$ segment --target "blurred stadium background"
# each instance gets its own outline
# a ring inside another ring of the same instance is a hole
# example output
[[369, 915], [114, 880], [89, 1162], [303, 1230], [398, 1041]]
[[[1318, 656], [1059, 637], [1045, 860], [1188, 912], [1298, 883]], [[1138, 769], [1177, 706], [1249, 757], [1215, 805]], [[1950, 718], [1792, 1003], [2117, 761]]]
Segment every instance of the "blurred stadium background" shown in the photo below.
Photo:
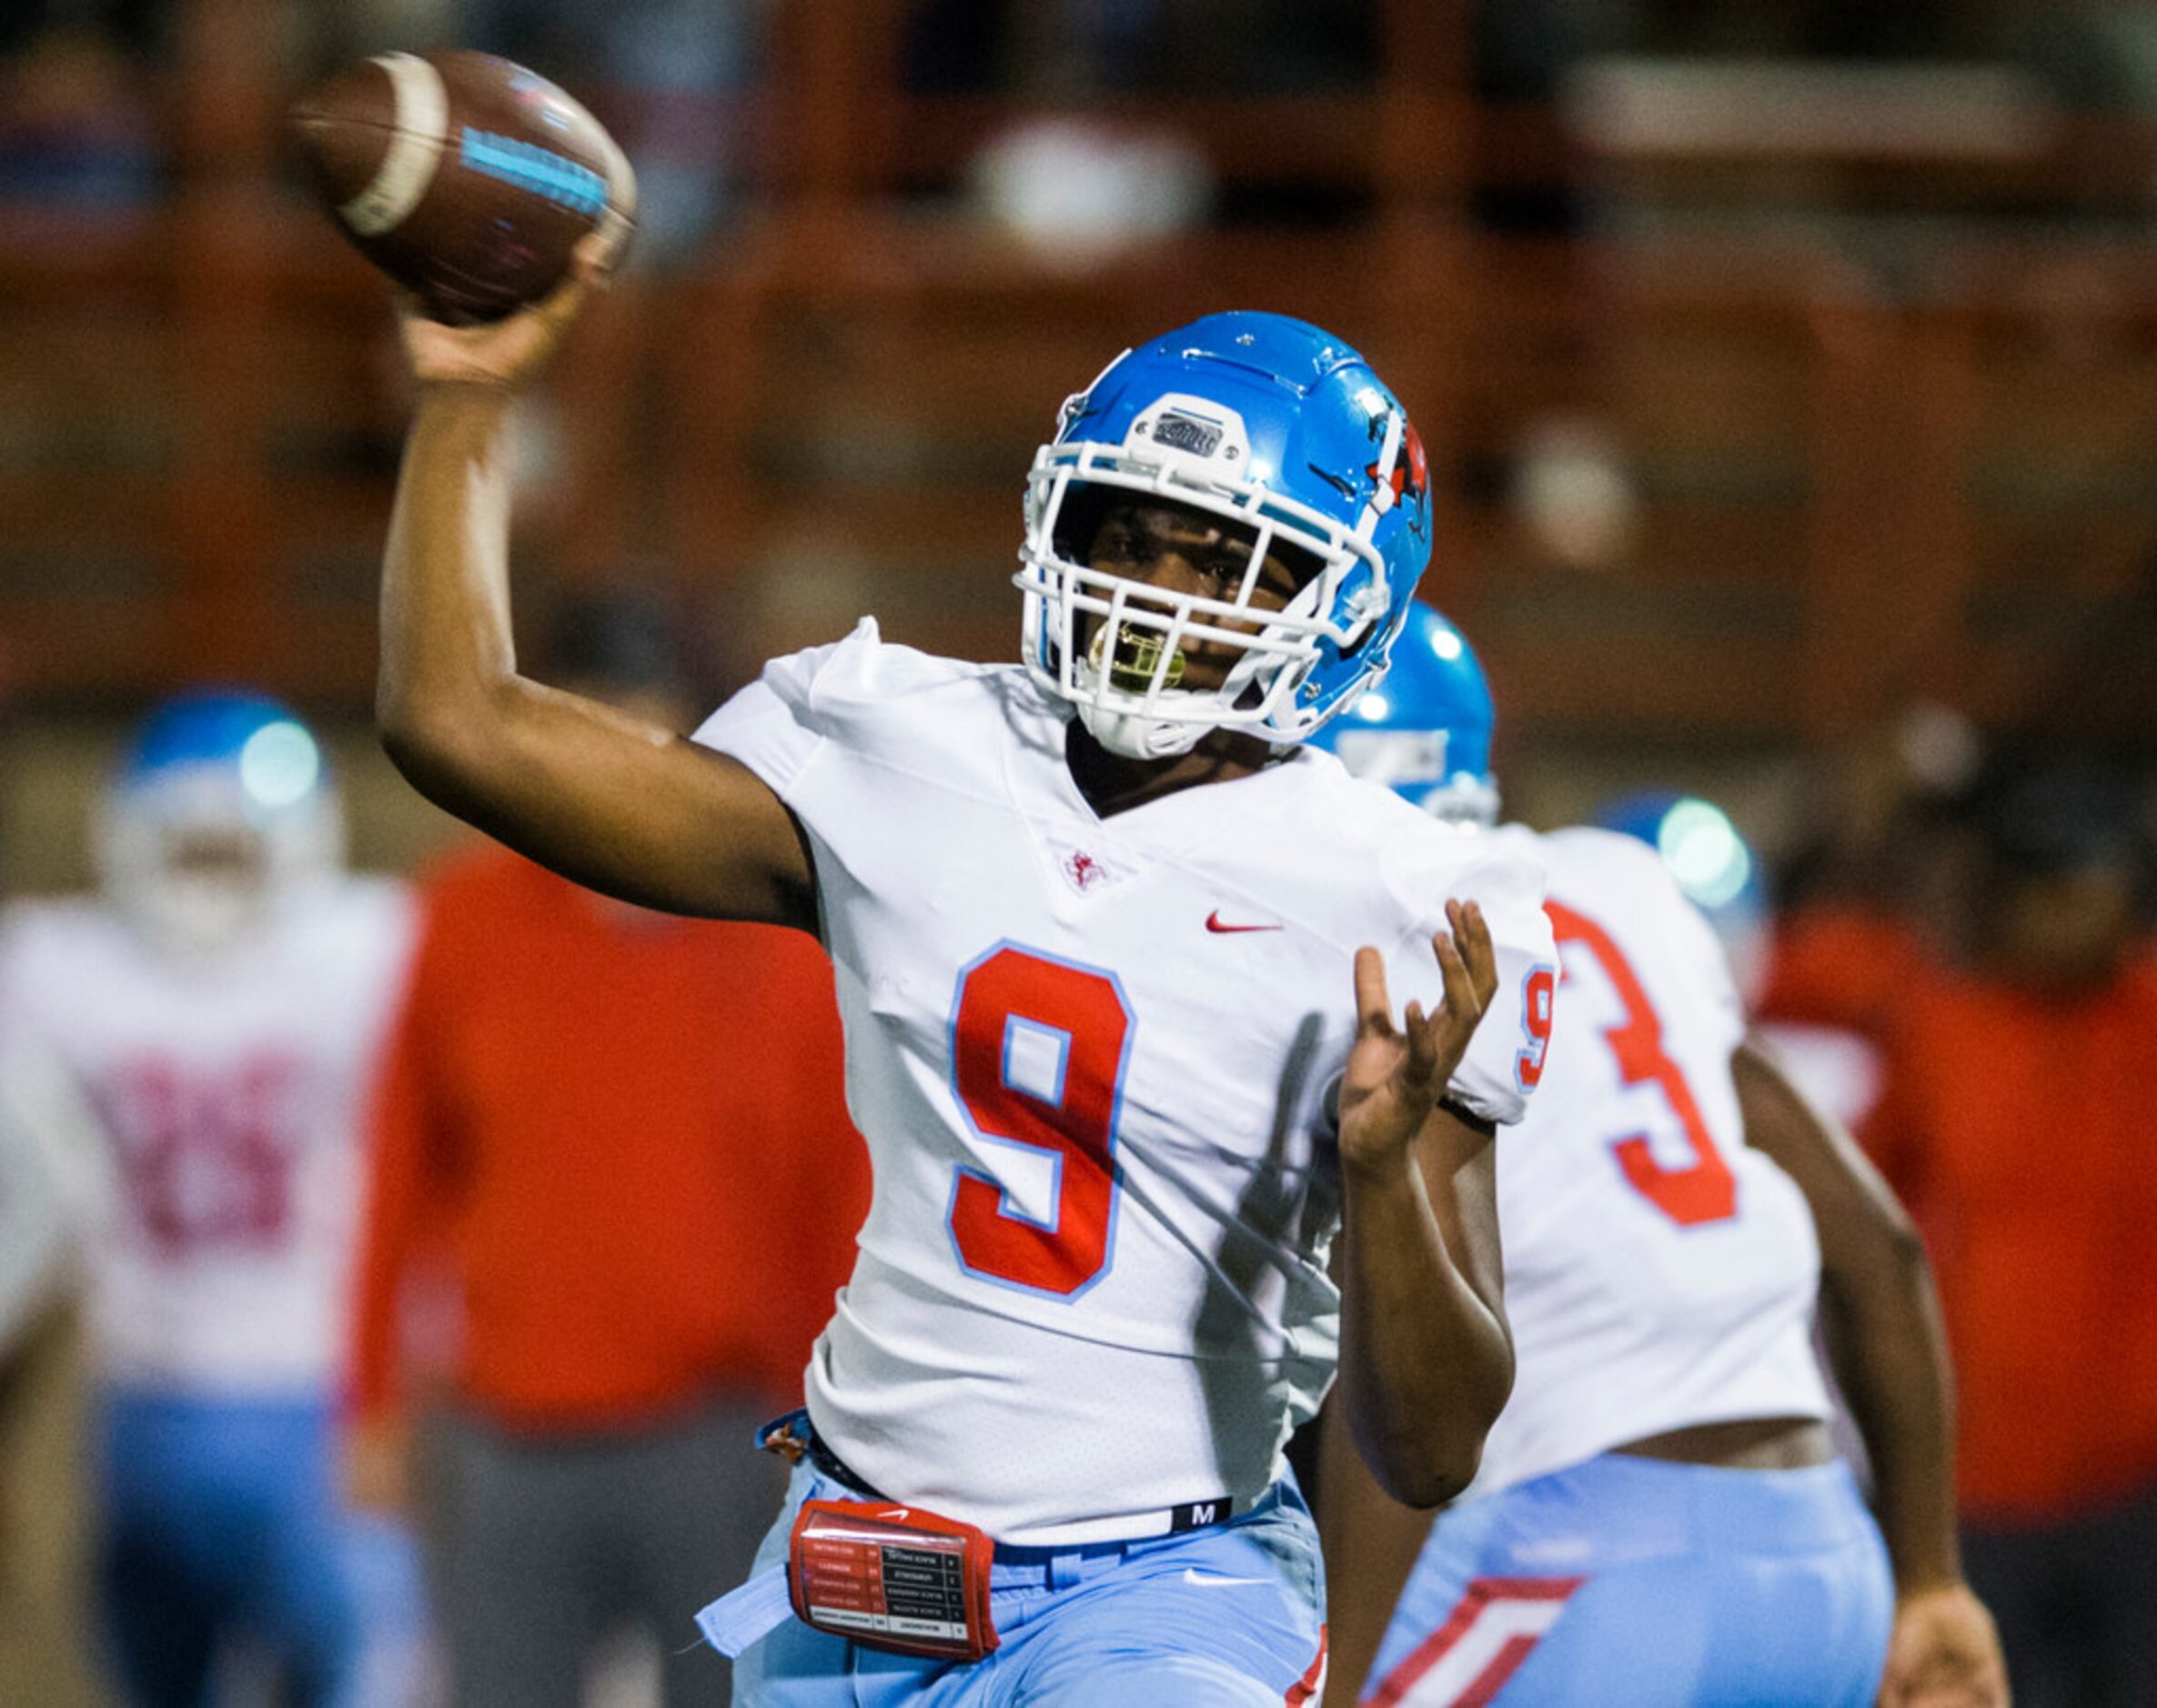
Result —
[[1905, 0], [1894, 6], [1695, 0], [631, 0], [600, 9], [557, 0], [17, 0], [0, 25], [0, 618], [7, 678], [0, 888], [49, 890], [82, 876], [76, 820], [116, 721], [163, 689], [205, 677], [262, 683], [322, 719], [344, 764], [362, 864], [403, 868], [446, 831], [376, 760], [367, 730], [375, 570], [405, 410], [382, 286], [301, 197], [283, 154], [281, 110], [307, 81], [358, 53], [454, 42], [518, 55], [586, 98], [624, 141], [643, 176], [646, 228], [616, 298], [581, 331], [529, 425], [519, 571], [534, 619], [559, 590], [623, 578], [662, 584], [706, 641], [716, 692], [771, 651], [832, 636], [872, 609], [893, 638], [980, 657], [1012, 656], [1020, 477], [1058, 401], [1138, 337], [1218, 306], [1265, 306], [1315, 317], [1363, 347], [1406, 398], [1431, 448], [1441, 527], [1427, 589], [1477, 640], [1500, 695], [1502, 769], [1524, 816], [1550, 823], [1624, 783], [1674, 780], [1715, 793], [1777, 858], [1878, 807], [1900, 773], [1955, 769], [1970, 728], [2146, 756], [2157, 738], [2157, 24], [2148, 7], [2091, 0]]
[[[1255, 306], [1310, 316], [1358, 345], [1406, 400], [1430, 451], [1439, 541], [1425, 589], [1477, 643], [1500, 705], [1498, 767], [1515, 816], [1549, 827], [1648, 785], [1710, 795], [1762, 852], [1785, 906], [1855, 904], [1885, 938], [1815, 933], [1801, 976], [1833, 1021], [1866, 1030], [1909, 963], [1872, 949], [1918, 936], [1950, 962], [1984, 939], [1977, 848], [2054, 867], [2117, 857], [2115, 803], [2138, 801], [2144, 953], [2157, 751], [2157, 7], [2131, 0], [14, 0], [0, 10], [0, 898], [86, 883], [85, 821], [119, 730], [159, 695], [202, 679], [252, 683], [292, 699], [328, 737], [361, 866], [407, 872], [458, 833], [381, 759], [369, 726], [378, 564], [408, 407], [384, 286], [303, 197], [280, 121], [299, 89], [358, 55], [453, 44], [503, 52], [557, 79], [608, 122], [640, 169], [644, 218], [631, 262], [524, 417], [519, 619], [536, 636], [566, 597], [620, 585], [658, 590], [695, 643], [712, 702], [769, 655], [838, 636], [872, 611], [892, 639], [983, 658], [1015, 657], [1022, 477], [1059, 403], [1125, 346], [1204, 311]], [[2102, 1283], [2148, 1249], [2146, 1126], [2118, 1095], [2059, 1236]], [[2157, 1324], [2090, 1329], [2091, 1402], [2118, 1409], [2122, 1443], [2087, 1474], [2143, 1485], [2157, 1438]], [[2061, 849], [2026, 850], [1978, 784], [1998, 755], [2102, 768], [2101, 799], [2060, 796]], [[2071, 1080], [2082, 1071], [2058, 1039], [2044, 1060]], [[2146, 1070], [2108, 1064], [2148, 1100]]]

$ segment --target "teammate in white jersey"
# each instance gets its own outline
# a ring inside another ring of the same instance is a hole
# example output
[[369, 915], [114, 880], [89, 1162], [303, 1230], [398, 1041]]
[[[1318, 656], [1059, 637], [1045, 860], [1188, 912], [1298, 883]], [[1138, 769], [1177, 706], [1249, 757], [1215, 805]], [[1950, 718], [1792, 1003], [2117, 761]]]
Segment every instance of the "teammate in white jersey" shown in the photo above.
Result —
[[[1517, 841], [1467, 844], [1296, 745], [1380, 668], [1429, 548], [1423, 454], [1400, 405], [1356, 353], [1315, 327], [1270, 315], [1215, 316], [1125, 355], [1069, 404], [1027, 487], [1025, 668], [963, 665], [881, 644], [874, 629], [774, 664], [690, 742], [519, 677], [507, 628], [506, 397], [576, 307], [580, 287], [497, 329], [406, 328], [423, 387], [387, 558], [381, 718], [391, 755], [436, 799], [576, 878], [642, 904], [816, 930], [836, 963], [852, 1115], [872, 1148], [876, 1189], [857, 1270], [808, 1372], [808, 1412], [777, 1432], [801, 1462], [770, 1561], [791, 1552], [798, 1619], [776, 1574], [706, 1619], [708, 1635], [740, 1649], [735, 1700], [756, 1703], [1235, 1703], [1307, 1700], [1324, 1668], [1315, 1540], [1281, 1451], [1341, 1364], [1346, 1400], [1376, 1472], [1396, 1494], [1428, 1505], [1466, 1485], [1511, 1377], [1491, 1200], [1493, 1125], [1521, 1114], [1524, 990], [1554, 962], [1537, 868]], [[1387, 990], [1417, 999], [1397, 1023]]]
[[[1435, 1523], [1388, 1503], [1329, 1439], [1322, 1492], [1336, 1591], [1336, 1697], [1376, 1703], [1869, 1703], [1895, 1641], [1884, 1701], [1975, 1704], [2003, 1702], [1997, 1649], [1986, 1616], [1962, 1586], [1954, 1540], [1946, 1361], [1922, 1251], [1898, 1204], [1844, 1135], [1827, 1128], [1745, 1040], [1745, 1018], [1720, 942], [1656, 849], [1628, 835], [1582, 828], [1542, 838], [1562, 970], [1555, 1028], [1532, 1068], [1537, 1100], [1497, 1170], [1507, 1296], [1518, 1361], [1516, 1391], [1490, 1435], [1477, 1484]], [[1418, 605], [1385, 683], [1328, 733], [1345, 761], [1482, 840], [1496, 815], [1489, 695], [1473, 655], [1442, 616]], [[1889, 1551], [1825, 1431], [1829, 1402], [1809, 1338], [1816, 1294], [1825, 1305], [1844, 1385], [1871, 1449]]]
[[108, 1225], [90, 1244], [92, 1341], [100, 1405], [101, 1582], [110, 1643], [131, 1701], [152, 1704], [199, 1702], [223, 1651], [234, 1643], [267, 1653], [297, 1703], [380, 1702], [381, 1676], [367, 1676], [369, 1638], [410, 1640], [418, 1577], [404, 1543], [341, 1520], [330, 1465], [358, 1168], [359, 1108], [377, 1042], [399, 992], [414, 926], [402, 887], [341, 873], [338, 807], [312, 733], [278, 704], [252, 694], [207, 691], [168, 701], [141, 726], [105, 795], [98, 829], [103, 899], [17, 904], [0, 933], [0, 1018], [59, 1060], [85, 1094], [115, 1178]]

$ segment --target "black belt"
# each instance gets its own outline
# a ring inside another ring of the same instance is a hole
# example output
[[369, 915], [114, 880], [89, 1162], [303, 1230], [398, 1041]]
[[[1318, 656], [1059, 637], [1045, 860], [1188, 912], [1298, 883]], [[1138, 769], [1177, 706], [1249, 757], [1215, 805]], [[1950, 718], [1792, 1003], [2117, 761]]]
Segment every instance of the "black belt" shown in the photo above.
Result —
[[889, 1499], [857, 1473], [818, 1435], [811, 1425], [807, 1430], [805, 1457], [820, 1473], [848, 1487], [867, 1499], [888, 1502]]
[[817, 1432], [805, 1409], [800, 1409], [773, 1421], [758, 1432], [757, 1445], [763, 1450], [776, 1452], [791, 1463], [808, 1462], [821, 1474], [872, 1501], [889, 1502], [889, 1498], [852, 1470]]
[[[867, 1500], [898, 1504], [853, 1471], [818, 1433], [804, 1408], [768, 1423], [758, 1432], [757, 1444], [764, 1450], [779, 1453], [791, 1463], [807, 1462], [819, 1473]], [[1164, 1509], [1156, 1515], [1159, 1528], [1149, 1528], [1134, 1536], [1109, 1536], [1097, 1539], [1104, 1542], [1144, 1539], [1227, 1523], [1237, 1510], [1237, 1502], [1227, 1494]]]

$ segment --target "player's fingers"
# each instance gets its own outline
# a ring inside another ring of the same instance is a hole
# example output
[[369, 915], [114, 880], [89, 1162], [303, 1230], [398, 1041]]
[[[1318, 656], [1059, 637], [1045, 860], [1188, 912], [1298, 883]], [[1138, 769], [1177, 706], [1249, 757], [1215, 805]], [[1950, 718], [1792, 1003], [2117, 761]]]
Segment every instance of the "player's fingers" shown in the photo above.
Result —
[[580, 240], [572, 253], [571, 267], [564, 280], [519, 319], [542, 327], [550, 335], [556, 335], [580, 312], [594, 288], [599, 276], [585, 257], [600, 254], [598, 250], [588, 251], [586, 246], [593, 244], [599, 234], [595, 232]]
[[1906, 1704], [1940, 1702], [1944, 1692], [1959, 1699], [1965, 1688], [1953, 1668], [1942, 1665], [1938, 1656], [1921, 1655], [1914, 1658], [1907, 1655], [1889, 1666], [1880, 1684], [1880, 1701]]
[[393, 310], [404, 345], [414, 355], [445, 356], [456, 347], [459, 329], [431, 316], [423, 301], [412, 292], [400, 290], [392, 295]]
[[1393, 1025], [1383, 957], [1377, 949], [1367, 946], [1357, 949], [1354, 962], [1354, 978], [1359, 1035], [1391, 1036]]
[[430, 317], [418, 300], [407, 296], [398, 304], [400, 337], [408, 365], [416, 379], [422, 383], [489, 381], [497, 378], [487, 364], [474, 358], [470, 329], [452, 327]]
[[1878, 1702], [1897, 1708], [2005, 1708], [2005, 1696], [1991, 1693], [1968, 1682], [1950, 1678], [1903, 1680], [1882, 1687]]
[[577, 242], [572, 250], [570, 277], [587, 286], [603, 287], [610, 278], [625, 247], [632, 225], [629, 219], [610, 207], [601, 214], [598, 226]]
[[1412, 1000], [1406, 1010], [1405, 1029], [1407, 1049], [1396, 1072], [1404, 1088], [1413, 1094], [1427, 1096], [1437, 1075], [1439, 1062], [1438, 1032], [1446, 1019], [1444, 1014], [1426, 1017], [1420, 1003]]
[[1471, 900], [1456, 905], [1460, 918], [1455, 928], [1456, 938], [1477, 993], [1479, 1010], [1487, 1009], [1497, 992], [1498, 983], [1495, 946], [1487, 922], [1478, 902]]
[[1449, 1032], [1458, 1039], [1463, 1047], [1479, 1022], [1487, 1004], [1477, 990], [1475, 981], [1452, 933], [1436, 933], [1431, 942], [1442, 973], [1446, 1001], [1446, 1020]]
[[1921, 1628], [1897, 1633], [1877, 1701], [1893, 1708], [2004, 1708], [2006, 1698], [2004, 1679], [1981, 1653], [1972, 1653], [1950, 1633]]

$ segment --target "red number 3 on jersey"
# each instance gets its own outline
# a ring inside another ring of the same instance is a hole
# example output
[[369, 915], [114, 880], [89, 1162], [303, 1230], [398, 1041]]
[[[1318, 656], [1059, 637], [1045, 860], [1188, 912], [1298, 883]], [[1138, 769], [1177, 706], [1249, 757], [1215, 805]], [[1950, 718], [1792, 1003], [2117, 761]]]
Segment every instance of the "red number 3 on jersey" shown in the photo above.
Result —
[[1065, 1298], [1074, 1297], [1103, 1274], [1110, 1261], [1116, 1180], [1114, 1160], [1115, 1126], [1134, 1018], [1113, 975], [1004, 944], [963, 972], [953, 1022], [953, 1089], [977, 1132], [989, 1139], [1042, 1152], [1051, 1160], [1055, 1185], [1054, 1211], [1044, 1222], [1023, 1214], [1003, 1183], [976, 1170], [959, 1168], [947, 1221], [960, 1263], [970, 1273]]
[[1604, 1032], [1625, 1085], [1653, 1083], [1662, 1093], [1695, 1156], [1690, 1166], [1668, 1168], [1655, 1158], [1645, 1133], [1628, 1136], [1614, 1142], [1612, 1151], [1628, 1182], [1678, 1226], [1688, 1228], [1731, 1218], [1737, 1211], [1737, 1181], [1707, 1126], [1688, 1080], [1664, 1048], [1661, 1020], [1633, 967], [1610, 935], [1596, 922], [1554, 900], [1545, 906], [1563, 955], [1567, 946], [1578, 945], [1599, 961], [1625, 1011], [1625, 1020]]

